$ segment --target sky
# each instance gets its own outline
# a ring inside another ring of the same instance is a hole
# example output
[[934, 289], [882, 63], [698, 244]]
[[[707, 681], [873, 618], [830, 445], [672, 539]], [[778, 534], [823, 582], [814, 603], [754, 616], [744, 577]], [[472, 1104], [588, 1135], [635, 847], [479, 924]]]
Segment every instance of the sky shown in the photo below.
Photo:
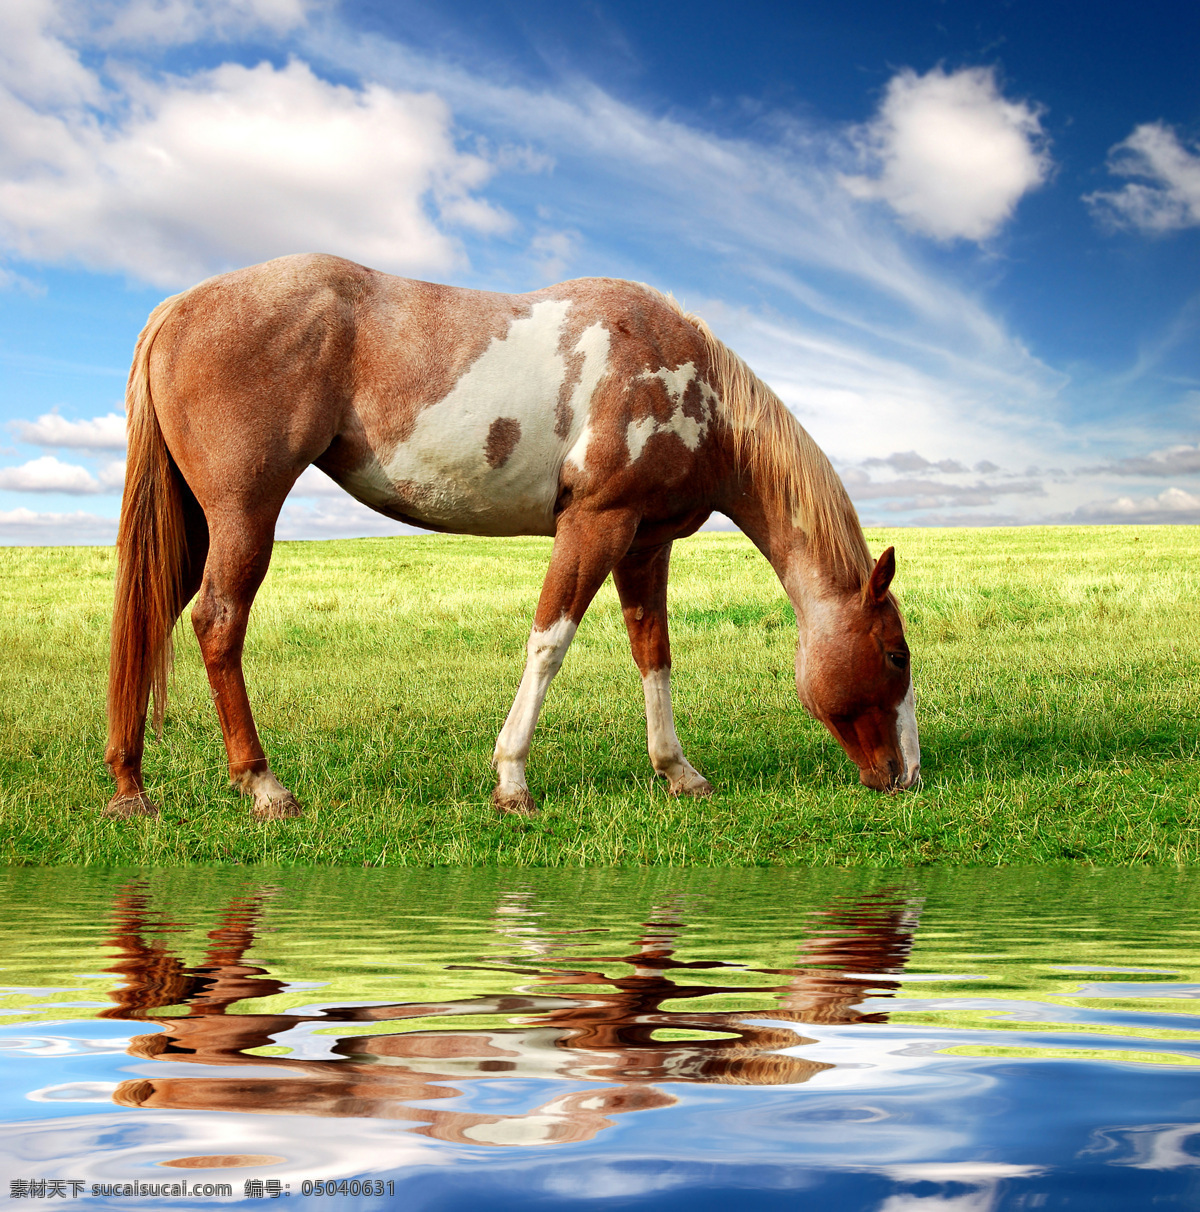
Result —
[[[6, 0], [0, 7], [0, 544], [111, 543], [123, 476], [123, 384], [136, 334], [157, 301], [212, 274], [292, 252], [332, 252], [389, 272], [484, 289], [521, 293], [567, 277], [614, 276], [649, 282], [700, 314], [780, 395], [835, 463], [867, 525], [997, 525], [1038, 523], [1200, 523], [1200, 93], [1195, 66], [1200, 10], [1194, 3], [843, 0], [842, 4], [497, 0]], [[403, 532], [311, 470], [300, 479], [279, 521], [281, 539]]]

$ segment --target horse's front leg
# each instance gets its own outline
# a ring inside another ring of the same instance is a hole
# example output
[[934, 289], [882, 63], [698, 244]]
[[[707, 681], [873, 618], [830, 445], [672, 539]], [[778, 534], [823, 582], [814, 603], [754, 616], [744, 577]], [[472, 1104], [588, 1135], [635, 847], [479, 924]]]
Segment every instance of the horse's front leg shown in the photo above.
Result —
[[670, 686], [671, 661], [667, 617], [667, 585], [671, 543], [662, 546], [629, 553], [614, 567], [613, 574], [630, 640], [633, 656], [642, 678], [646, 709], [648, 750], [655, 772], [667, 780], [674, 795], [705, 796], [712, 794], [713, 787], [686, 759], [675, 731]]
[[617, 561], [625, 554], [637, 528], [638, 516], [632, 512], [567, 510], [559, 518], [553, 550], [527, 646], [527, 661], [519, 688], [496, 744], [492, 762], [499, 775], [492, 802], [499, 812], [532, 815], [538, 810], [526, 783], [525, 767], [534, 731], [547, 690], [561, 663], [586, 609]]

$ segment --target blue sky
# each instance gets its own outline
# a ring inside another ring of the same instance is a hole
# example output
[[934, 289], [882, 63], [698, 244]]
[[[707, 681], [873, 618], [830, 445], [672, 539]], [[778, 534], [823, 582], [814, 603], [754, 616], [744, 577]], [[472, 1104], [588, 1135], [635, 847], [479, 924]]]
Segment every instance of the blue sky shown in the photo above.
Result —
[[[515, 292], [571, 276], [632, 277], [676, 293], [773, 385], [836, 462], [866, 523], [1200, 522], [1200, 91], [1194, 79], [1200, 8], [1180, 3], [1057, 4], [858, 0], [841, 4], [335, 3], [319, 0], [10, 0], [0, 8], [0, 543], [111, 542], [122, 480], [122, 380], [139, 326], [157, 300], [212, 273], [293, 251], [332, 251], [399, 274]], [[300, 481], [279, 522], [281, 538], [397, 532], [312, 471]]]

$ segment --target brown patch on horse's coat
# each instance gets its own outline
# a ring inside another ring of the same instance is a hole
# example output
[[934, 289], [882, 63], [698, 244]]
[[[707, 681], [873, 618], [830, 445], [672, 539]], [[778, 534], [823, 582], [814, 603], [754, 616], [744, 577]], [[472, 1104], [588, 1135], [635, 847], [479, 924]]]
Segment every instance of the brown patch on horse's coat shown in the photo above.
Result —
[[501, 417], [492, 422], [488, 432], [485, 447], [485, 458], [490, 467], [496, 469], [502, 467], [512, 453], [520, 439], [521, 431], [519, 422], [514, 418]]
[[698, 377], [694, 377], [689, 383], [685, 391], [681, 405], [681, 409], [684, 415], [698, 422], [706, 422], [710, 419], [712, 411], [712, 396], [704, 391], [704, 386], [710, 386]]
[[585, 359], [583, 353], [567, 341], [568, 333], [564, 334], [558, 350], [565, 357], [566, 371], [556, 400], [554, 434], [560, 438], [565, 438], [569, 433], [575, 417], [570, 402], [573, 394], [582, 374]]

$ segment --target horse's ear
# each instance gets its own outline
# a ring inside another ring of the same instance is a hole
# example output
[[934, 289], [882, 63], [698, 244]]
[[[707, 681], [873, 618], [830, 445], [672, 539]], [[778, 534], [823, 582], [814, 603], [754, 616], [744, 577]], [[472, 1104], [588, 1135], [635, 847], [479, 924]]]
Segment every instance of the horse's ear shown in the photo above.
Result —
[[896, 570], [894, 547], [888, 547], [880, 556], [870, 577], [867, 588], [867, 597], [877, 603], [882, 603], [886, 596]]

